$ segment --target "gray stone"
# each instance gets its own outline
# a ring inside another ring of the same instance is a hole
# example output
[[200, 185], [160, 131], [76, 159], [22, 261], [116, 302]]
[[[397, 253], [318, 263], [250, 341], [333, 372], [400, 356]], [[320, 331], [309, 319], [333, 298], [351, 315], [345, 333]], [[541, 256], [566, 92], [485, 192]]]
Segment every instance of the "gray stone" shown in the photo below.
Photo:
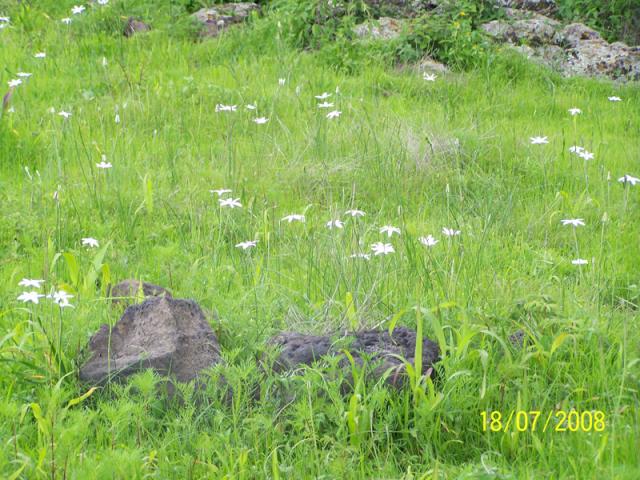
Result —
[[573, 48], [577, 47], [580, 42], [584, 40], [602, 40], [601, 35], [595, 30], [580, 23], [573, 23], [564, 27], [558, 35], [558, 44]]
[[137, 33], [151, 31], [151, 26], [130, 16], [124, 29], [123, 33], [125, 37], [130, 37]]
[[509, 22], [500, 20], [495, 20], [482, 25], [481, 28], [488, 34], [497, 40], [507, 42], [518, 44], [523, 43], [530, 45], [540, 45], [554, 42], [560, 24], [556, 21], [539, 15], [534, 18], [521, 19]]
[[232, 25], [244, 22], [253, 11], [258, 11], [259, 7], [256, 3], [250, 2], [243, 2], [241, 3], [229, 3], [217, 5], [213, 7], [200, 9], [192, 15], [203, 27], [201, 34], [204, 37], [215, 37]]
[[401, 21], [391, 18], [383, 17], [375, 21], [366, 22], [355, 26], [353, 30], [357, 37], [365, 39], [376, 40], [389, 40], [399, 37], [403, 24]]
[[610, 43], [603, 40], [582, 40], [575, 47], [567, 50], [568, 58], [562, 69], [565, 75], [580, 75], [596, 77], [605, 77], [627, 81], [640, 81], [640, 47], [630, 47], [620, 42]]
[[[351, 383], [350, 376], [350, 364], [347, 358], [342, 352], [346, 350], [351, 354], [356, 364], [361, 366], [367, 357], [373, 368], [369, 372], [371, 380], [376, 381], [384, 378], [387, 385], [398, 388], [402, 386], [406, 379], [406, 367], [401, 358], [405, 359], [410, 365], [415, 365], [416, 332], [404, 327], [396, 327], [391, 334], [386, 330], [369, 330], [358, 332], [335, 338], [289, 332], [281, 333], [270, 340], [267, 344], [280, 350], [272, 368], [277, 372], [291, 371], [304, 365], [310, 365], [327, 357], [339, 357], [339, 366], [346, 372], [347, 384]], [[422, 348], [422, 373], [435, 378], [434, 364], [440, 359], [440, 352], [437, 344], [424, 337]]]
[[137, 280], [128, 279], [108, 288], [108, 295], [112, 300], [114, 304], [129, 304], [134, 302], [140, 292], [143, 294], [144, 298], [164, 296], [171, 298], [170, 292], [164, 288], [160, 286], [145, 282], [141, 282]]
[[90, 359], [80, 368], [80, 381], [97, 385], [101, 385], [110, 380], [118, 381], [146, 369], [152, 369], [159, 375], [182, 382], [186, 382], [196, 379], [203, 370], [221, 362], [219, 343], [199, 306], [193, 300], [174, 299], [166, 297], [150, 298], [141, 304], [128, 307], [119, 321], [111, 328], [107, 325], [102, 325], [89, 341]]

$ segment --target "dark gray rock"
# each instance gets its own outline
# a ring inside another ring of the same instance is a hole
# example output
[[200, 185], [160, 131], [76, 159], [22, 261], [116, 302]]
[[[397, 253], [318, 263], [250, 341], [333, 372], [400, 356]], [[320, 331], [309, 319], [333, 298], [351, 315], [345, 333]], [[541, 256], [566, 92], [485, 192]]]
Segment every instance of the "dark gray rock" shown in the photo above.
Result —
[[[396, 388], [401, 387], [406, 379], [405, 364], [401, 358], [415, 366], [416, 332], [404, 327], [397, 327], [391, 334], [386, 330], [368, 330], [346, 335], [338, 338], [333, 338], [326, 336], [318, 336], [289, 332], [282, 333], [269, 340], [268, 345], [277, 348], [279, 352], [272, 369], [278, 372], [290, 371], [304, 365], [310, 365], [326, 357], [340, 356], [339, 365], [346, 371], [347, 383], [350, 383], [350, 363], [342, 351], [346, 350], [351, 354], [357, 365], [362, 365], [366, 357], [372, 367], [369, 373], [372, 380], [377, 381], [389, 374], [386, 378], [386, 384]], [[423, 341], [422, 370], [425, 375], [435, 376], [433, 366], [439, 359], [440, 353], [437, 344], [424, 337]]]
[[231, 25], [241, 23], [245, 21], [253, 11], [258, 11], [259, 7], [256, 3], [250, 2], [244, 2], [242, 3], [229, 3], [217, 5], [209, 8], [203, 8], [199, 10], [192, 15], [196, 20], [202, 24], [203, 28], [201, 32], [201, 36], [206, 37], [217, 37], [220, 33]]
[[132, 17], [129, 18], [122, 34], [126, 37], [130, 37], [137, 33], [150, 31], [151, 29], [150, 25], [147, 24]]
[[167, 297], [150, 298], [141, 304], [128, 307], [119, 321], [111, 328], [107, 325], [102, 325], [96, 334], [91, 337], [89, 344], [90, 357], [80, 370], [80, 381], [100, 385], [109, 380], [121, 380], [131, 375], [146, 369], [152, 369], [160, 375], [182, 382], [186, 382], [197, 378], [201, 371], [221, 362], [219, 345], [216, 337], [199, 306], [193, 300], [174, 299]]
[[519, 329], [508, 337], [508, 339], [512, 346], [516, 347], [517, 348], [522, 348], [524, 345], [525, 340], [526, 336], [525, 332], [523, 330]]
[[128, 279], [108, 288], [108, 295], [115, 304], [132, 304], [141, 290], [145, 298], [152, 297], [158, 297], [163, 296], [171, 298], [170, 292], [164, 288], [160, 286], [145, 282], [141, 282], [137, 280]]

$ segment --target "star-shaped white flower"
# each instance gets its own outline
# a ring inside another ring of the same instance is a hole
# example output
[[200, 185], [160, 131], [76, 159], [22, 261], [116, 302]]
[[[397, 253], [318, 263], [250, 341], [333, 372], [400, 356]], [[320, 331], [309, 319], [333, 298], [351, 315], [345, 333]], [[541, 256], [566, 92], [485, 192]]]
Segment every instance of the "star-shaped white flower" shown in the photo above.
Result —
[[35, 56], [33, 57], [38, 58], [44, 58], [46, 57], [46, 53], [44, 52], [39, 52], [33, 55]]
[[638, 183], [640, 183], [640, 178], [634, 177], [630, 175], [623, 175], [625, 176], [618, 178], [618, 182], [626, 184], [631, 184], [629, 185], [634, 186]]
[[269, 119], [265, 117], [259, 117], [252, 120], [257, 124], [263, 124], [267, 123]]
[[423, 79], [426, 81], [435, 82], [437, 75], [435, 74], [430, 74], [425, 72], [423, 75]]
[[41, 298], [45, 296], [35, 291], [30, 291], [32, 292], [24, 292], [16, 298], [24, 303], [31, 302], [38, 305], [40, 297]]
[[237, 105], [232, 105], [216, 104], [215, 108], [215, 112], [224, 112], [222, 111], [236, 112], [237, 110]]
[[32, 73], [24, 72], [17, 72], [16, 75], [21, 78], [28, 78], [32, 76]]
[[376, 256], [381, 254], [386, 255], [395, 252], [394, 247], [389, 243], [377, 242], [373, 244], [372, 243], [371, 248], [372, 250]]
[[9, 23], [10, 21], [10, 17], [4, 16], [0, 16], [0, 23]]
[[72, 19], [68, 17], [64, 17], [66, 18], [62, 18], [61, 21], [64, 24], [69, 25], [72, 21]]
[[112, 168], [112, 164], [103, 160], [99, 163], [96, 163], [97, 168], [103, 169], [107, 169]]
[[337, 118], [341, 115], [342, 112], [337, 110], [333, 110], [326, 115], [326, 118], [330, 119]]
[[87, 237], [86, 238], [82, 238], [81, 241], [83, 246], [87, 246], [91, 248], [95, 248], [99, 247], [99, 242], [95, 238]]
[[234, 246], [236, 247], [245, 250], [256, 247], [257, 241], [258, 240], [253, 240], [255, 241], [244, 241], [239, 243]]
[[619, 102], [623, 100], [620, 97], [616, 96], [609, 96], [608, 99], [611, 102]]
[[419, 242], [425, 246], [429, 247], [433, 247], [434, 246], [440, 241], [436, 239], [431, 235], [427, 235], [426, 237], [424, 236], [418, 238]]
[[575, 218], [577, 219], [562, 219], [561, 222], [563, 226], [570, 226], [568, 225], [575, 227], [581, 226], [585, 226], [585, 224], [584, 220], [580, 218]]
[[572, 260], [571, 263], [574, 265], [585, 265], [589, 263], [588, 260], [579, 258], [579, 259]]
[[344, 224], [341, 220], [337, 219], [335, 220], [331, 220], [326, 223], [326, 227], [330, 229], [336, 228], [341, 229], [343, 229], [344, 225]]
[[41, 279], [31, 279], [23, 278], [18, 284], [19, 286], [28, 287], [41, 288], [43, 282], [45, 281]]
[[352, 217], [362, 217], [366, 215], [364, 211], [356, 209], [350, 209], [345, 212], [346, 215], [350, 215]]
[[257, 105], [255, 104], [248, 104], [244, 107], [249, 110], [255, 110], [257, 109]]
[[295, 221], [305, 222], [306, 219], [304, 215], [298, 214], [291, 214], [282, 218], [282, 220], [284, 220], [288, 222], [289, 223], [293, 223], [291, 222]]
[[585, 150], [581, 152], [577, 155], [585, 160], [591, 160], [595, 157], [594, 153]]
[[585, 148], [580, 146], [573, 146], [569, 148], [569, 150], [571, 153], [580, 154], [580, 153], [585, 151]]
[[442, 232], [445, 236], [450, 236], [448, 237], [457, 236], [461, 234], [461, 231], [445, 227], [443, 227]]
[[232, 191], [231, 189], [227, 189], [224, 188], [220, 189], [209, 190], [212, 194], [214, 193], [218, 195], [218, 197], [228, 193], [231, 193]]
[[568, 112], [573, 116], [574, 116], [578, 115], [582, 113], [582, 110], [578, 108], [574, 107], [569, 109], [568, 108]]
[[380, 233], [386, 233], [388, 237], [390, 237], [395, 233], [396, 233], [400, 236], [401, 232], [400, 228], [394, 226], [388, 225], [384, 225], [386, 226], [382, 226], [379, 230]]
[[355, 253], [351, 255], [350, 254], [350, 258], [361, 258], [366, 260], [370, 260], [371, 256], [370, 254], [364, 253]]
[[60, 111], [59, 113], [58, 111], [58, 115], [64, 117], [66, 119], [67, 119], [73, 115], [69, 112], [64, 111]]
[[13, 79], [7, 82], [9, 87], [12, 88], [19, 86], [21, 83], [22, 85], [22, 80], [20, 79]]
[[324, 102], [319, 104], [318, 103], [318, 108], [329, 108], [334, 107], [334, 104], [330, 102]]
[[549, 143], [548, 138], [547, 136], [541, 137], [543, 136], [533, 136], [535, 137], [530, 137], [530, 142], [535, 145], [538, 144], [547, 144]]
[[218, 200], [220, 205], [220, 207], [229, 207], [231, 208], [242, 207], [241, 203], [239, 198], [233, 199], [234, 198], [230, 198], [226, 199], [220, 199]]
[[103, 6], [108, 4], [109, 0], [97, 0], [97, 2], [99, 5], [103, 5]]
[[325, 92], [324, 92], [320, 95], [316, 95], [315, 98], [320, 100], [324, 100], [330, 97], [332, 94]]
[[62, 308], [69, 307], [74, 307], [69, 302], [69, 298], [73, 298], [73, 295], [68, 294], [65, 290], [60, 290], [53, 293], [51, 297], [56, 304]]
[[77, 5], [73, 7], [71, 11], [73, 15], [81, 14], [87, 8], [83, 5]]

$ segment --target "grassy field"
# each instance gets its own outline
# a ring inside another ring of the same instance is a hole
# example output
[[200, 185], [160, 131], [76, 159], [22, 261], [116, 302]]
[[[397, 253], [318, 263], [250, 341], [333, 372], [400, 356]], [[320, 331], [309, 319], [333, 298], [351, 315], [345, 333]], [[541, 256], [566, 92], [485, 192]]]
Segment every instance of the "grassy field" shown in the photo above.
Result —
[[[586, 79], [565, 79], [502, 51], [472, 71], [443, 74], [432, 83], [410, 68], [401, 71], [372, 60], [348, 75], [332, 69], [325, 54], [293, 50], [279, 35], [277, 21], [268, 17], [213, 41], [194, 42], [183, 19], [140, 0], [91, 8], [64, 24], [74, 2], [45, 0], [29, 8], [0, 0], [0, 14], [12, 19], [0, 32], [0, 95], [11, 80], [20, 79], [0, 121], [0, 393], [0, 476], [4, 478], [162, 478], [576, 478], [640, 479], [640, 250], [640, 186], [617, 181], [624, 175], [640, 176], [640, 88]], [[166, 286], [177, 297], [195, 299], [209, 314], [228, 364], [211, 373], [225, 375], [234, 391], [233, 403], [225, 404], [225, 393], [212, 386], [205, 403], [166, 403], [155, 394], [153, 374], [140, 374], [128, 385], [89, 391], [76, 377], [82, 349], [101, 323], [113, 324], [121, 315], [106, 298], [106, 284], [133, 277]], [[443, 350], [438, 382], [416, 381], [399, 393], [378, 385], [358, 385], [354, 395], [340, 396], [337, 381], [323, 379], [318, 367], [288, 378], [261, 375], [255, 361], [268, 337], [284, 329], [312, 333], [388, 325], [393, 322], [415, 328], [418, 321]], [[581, 424], [576, 432], [541, 428], [549, 413], [603, 411], [603, 428]], [[503, 428], [512, 411], [541, 411], [538, 428], [494, 432], [483, 423], [482, 412], [501, 412]], [[156, 19], [153, 31], [127, 39], [119, 35], [120, 16], [130, 8]], [[72, 295], [70, 309], [43, 298], [36, 304], [16, 299], [26, 290], [45, 294], [62, 288]], [[212, 189], [231, 188], [222, 198], [240, 199], [241, 208], [222, 207]], [[521, 328], [526, 334], [525, 348], [513, 347], [507, 337]], [[395, 252], [373, 256], [374, 242], [391, 243]], [[22, 278], [45, 279], [40, 290], [18, 286]], [[569, 150], [577, 144], [595, 155], [587, 161]], [[251, 384], [261, 384], [262, 401], [249, 398]], [[402, 230], [390, 238], [378, 231], [385, 224]], [[295, 393], [287, 404], [276, 393], [283, 387]], [[289, 214], [305, 214], [305, 223], [282, 220]], [[439, 242], [428, 248], [418, 239], [429, 234]], [[242, 250], [236, 243], [257, 239], [256, 247]], [[237, 105], [237, 111], [216, 111], [216, 104]], [[562, 225], [564, 219], [583, 219], [585, 226]], [[317, 108], [325, 91], [333, 108]], [[344, 220], [344, 228], [326, 228], [327, 221]], [[363, 209], [364, 218], [344, 214], [348, 209]], [[548, 144], [531, 144], [534, 136], [548, 136]], [[99, 247], [81, 245], [85, 237], [96, 238]], [[443, 227], [461, 231], [459, 235], [444, 236]]]

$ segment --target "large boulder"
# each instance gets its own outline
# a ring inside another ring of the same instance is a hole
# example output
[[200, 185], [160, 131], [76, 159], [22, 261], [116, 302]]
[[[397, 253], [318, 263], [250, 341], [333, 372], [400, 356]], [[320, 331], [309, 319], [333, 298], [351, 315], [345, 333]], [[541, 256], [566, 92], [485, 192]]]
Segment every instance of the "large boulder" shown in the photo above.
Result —
[[568, 50], [568, 59], [562, 70], [567, 75], [579, 75], [636, 81], [640, 81], [640, 47], [630, 47], [621, 42], [609, 43], [603, 40], [583, 40], [574, 47]]
[[511, 20], [495, 20], [482, 25], [481, 28], [489, 35], [499, 41], [508, 42], [518, 44], [539, 45], [554, 43], [557, 31], [562, 27], [560, 23], [552, 19], [542, 15], [534, 14], [523, 16], [516, 16], [510, 11]]
[[602, 40], [601, 34], [595, 30], [580, 23], [573, 23], [565, 26], [558, 34], [558, 43], [569, 48], [576, 48], [583, 40]]
[[497, 41], [509, 44], [531, 59], [555, 69], [566, 76], [582, 76], [603, 77], [628, 81], [640, 80], [640, 47], [632, 47], [620, 42], [609, 43], [596, 31], [580, 23], [575, 23], [564, 26], [557, 21], [539, 14], [513, 9], [505, 9], [507, 20], [495, 20], [481, 26], [482, 30]]
[[[369, 374], [373, 382], [384, 378], [387, 385], [398, 388], [404, 384], [406, 379], [406, 367], [403, 359], [411, 365], [415, 365], [416, 332], [404, 327], [396, 327], [390, 335], [388, 330], [366, 330], [335, 338], [290, 332], [284, 332], [270, 339], [268, 344], [279, 351], [272, 368], [277, 372], [286, 372], [319, 361], [323, 358], [339, 356], [339, 364], [345, 371], [348, 384], [350, 380], [350, 363], [342, 351], [346, 350], [350, 353], [357, 365], [363, 365], [366, 357], [371, 367]], [[439, 360], [440, 354], [437, 344], [424, 337], [422, 344], [422, 370], [425, 375], [435, 376], [433, 365]]]
[[217, 5], [207, 8], [203, 8], [194, 13], [192, 17], [202, 24], [203, 28], [200, 34], [204, 37], [215, 37], [231, 25], [241, 23], [245, 21], [253, 11], [258, 11], [259, 7], [256, 3], [250, 2], [244, 2], [240, 3], [229, 3]]
[[89, 344], [90, 359], [80, 368], [80, 378], [83, 382], [100, 385], [110, 380], [122, 380], [131, 375], [146, 369], [152, 369], [160, 375], [181, 382], [186, 382], [196, 379], [203, 370], [221, 362], [219, 343], [216, 337], [199, 306], [193, 300], [174, 299], [167, 297], [149, 298], [141, 304], [128, 307], [119, 321], [112, 328], [104, 324], [91, 338]]

